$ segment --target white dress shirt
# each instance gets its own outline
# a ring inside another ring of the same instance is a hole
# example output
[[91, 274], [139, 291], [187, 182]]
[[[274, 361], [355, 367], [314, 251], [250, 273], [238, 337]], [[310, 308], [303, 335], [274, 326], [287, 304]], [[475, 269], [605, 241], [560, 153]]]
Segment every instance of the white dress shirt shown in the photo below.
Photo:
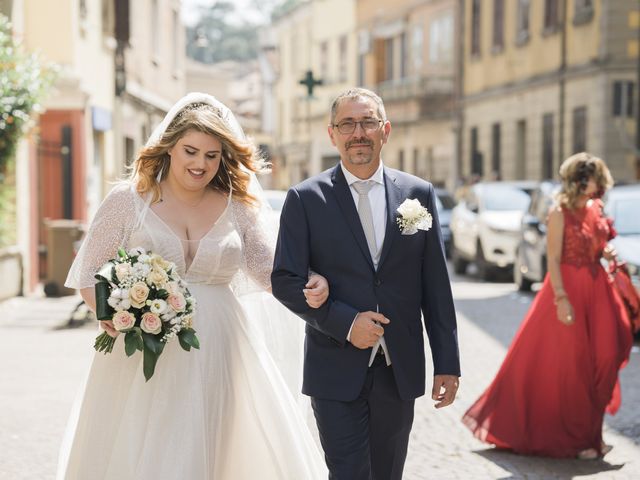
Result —
[[[385, 231], [386, 227], [387, 213], [383, 172], [383, 164], [381, 163], [375, 173], [368, 179], [360, 179], [348, 171], [341, 161], [340, 165], [352, 195], [357, 210], [358, 207], [359, 195], [353, 187], [353, 182], [370, 180], [375, 183], [368, 194], [373, 220], [376, 244], [379, 253], [381, 251], [384, 240]], [[373, 260], [376, 270], [378, 265], [379, 254]]]
[[[352, 185], [358, 181], [371, 181], [375, 183], [368, 194], [373, 220], [376, 245], [378, 253], [372, 260], [377, 271], [386, 228], [387, 214], [386, 198], [382, 162], [372, 176], [367, 179], [361, 179], [349, 172], [341, 161], [340, 166], [350, 189], [356, 208], [358, 209], [359, 195]], [[374, 346], [370, 358], [369, 366], [371, 366], [379, 348], [382, 348], [385, 354], [387, 366], [391, 364], [391, 361], [383, 335]], [[350, 341], [351, 335], [351, 331], [355, 322], [356, 317], [353, 321], [346, 340]]]

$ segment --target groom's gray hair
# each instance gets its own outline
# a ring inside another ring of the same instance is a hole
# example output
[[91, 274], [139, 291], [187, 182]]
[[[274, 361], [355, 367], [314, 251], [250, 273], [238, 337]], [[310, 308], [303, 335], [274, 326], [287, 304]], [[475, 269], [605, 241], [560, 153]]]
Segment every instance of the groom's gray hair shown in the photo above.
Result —
[[334, 125], [337, 110], [341, 102], [348, 99], [351, 100], [362, 98], [373, 100], [377, 108], [377, 113], [381, 120], [386, 121], [386, 114], [383, 102], [381, 98], [377, 94], [370, 90], [364, 88], [356, 87], [357, 88], [352, 88], [338, 95], [334, 100], [331, 107], [331, 125]]

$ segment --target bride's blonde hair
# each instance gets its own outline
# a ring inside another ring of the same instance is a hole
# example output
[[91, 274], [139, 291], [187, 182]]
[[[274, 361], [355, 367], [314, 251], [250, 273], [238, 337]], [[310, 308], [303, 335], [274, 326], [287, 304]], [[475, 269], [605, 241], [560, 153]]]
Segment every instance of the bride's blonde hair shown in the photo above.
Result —
[[257, 173], [267, 170], [267, 165], [258, 154], [256, 147], [249, 141], [237, 138], [222, 117], [222, 112], [215, 107], [206, 103], [195, 103], [185, 106], [176, 116], [156, 143], [142, 148], [133, 164], [130, 178], [136, 186], [137, 192], [143, 195], [151, 191], [153, 203], [158, 202], [162, 195], [157, 177], [162, 172], [161, 179], [165, 179], [168, 175], [170, 160], [168, 152], [188, 131], [193, 130], [214, 136], [222, 143], [222, 156], [218, 171], [208, 186], [225, 194], [231, 189], [233, 197], [247, 204], [256, 204], [257, 198], [247, 191], [252, 173]]
[[560, 206], [565, 208], [572, 209], [575, 207], [577, 201], [587, 187], [589, 179], [593, 178], [597, 186], [596, 197], [602, 197], [606, 191], [613, 186], [613, 179], [609, 170], [603, 160], [586, 152], [581, 152], [568, 157], [562, 164], [560, 168], [559, 173], [562, 183], [561, 189], [557, 196], [557, 200]]

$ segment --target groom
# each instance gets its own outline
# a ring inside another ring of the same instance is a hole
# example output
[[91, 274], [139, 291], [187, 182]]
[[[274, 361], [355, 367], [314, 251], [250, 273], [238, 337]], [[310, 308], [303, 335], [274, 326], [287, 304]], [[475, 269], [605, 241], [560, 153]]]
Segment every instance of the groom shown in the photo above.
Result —
[[[421, 318], [422, 313], [431, 349], [435, 372], [432, 395], [438, 409], [454, 402], [460, 373], [455, 314], [436, 209], [434, 189], [430, 183], [382, 165], [380, 153], [392, 130], [381, 99], [369, 90], [357, 88], [341, 94], [333, 102], [328, 133], [341, 158], [337, 166], [290, 189], [283, 209], [272, 277], [273, 294], [286, 306], [306, 321], [306, 337], [303, 392], [310, 396], [331, 478], [340, 480], [401, 479], [414, 415], [414, 399], [425, 394], [425, 357]], [[310, 269], [325, 276], [330, 284], [330, 298], [320, 309], [310, 309], [302, 292]], [[410, 223], [422, 218], [420, 229], [398, 225], [398, 208], [406, 199], [417, 199], [422, 206], [405, 213], [404, 220]], [[432, 217], [431, 225], [427, 217], [424, 208]]]

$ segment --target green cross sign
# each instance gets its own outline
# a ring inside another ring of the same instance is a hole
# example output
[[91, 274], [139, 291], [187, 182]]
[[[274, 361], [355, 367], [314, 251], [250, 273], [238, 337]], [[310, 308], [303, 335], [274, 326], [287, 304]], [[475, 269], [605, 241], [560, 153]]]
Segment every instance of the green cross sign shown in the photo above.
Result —
[[305, 74], [304, 78], [299, 81], [299, 84], [306, 86], [309, 98], [313, 96], [313, 91], [316, 85], [323, 85], [323, 80], [314, 78], [312, 70], [307, 70]]

